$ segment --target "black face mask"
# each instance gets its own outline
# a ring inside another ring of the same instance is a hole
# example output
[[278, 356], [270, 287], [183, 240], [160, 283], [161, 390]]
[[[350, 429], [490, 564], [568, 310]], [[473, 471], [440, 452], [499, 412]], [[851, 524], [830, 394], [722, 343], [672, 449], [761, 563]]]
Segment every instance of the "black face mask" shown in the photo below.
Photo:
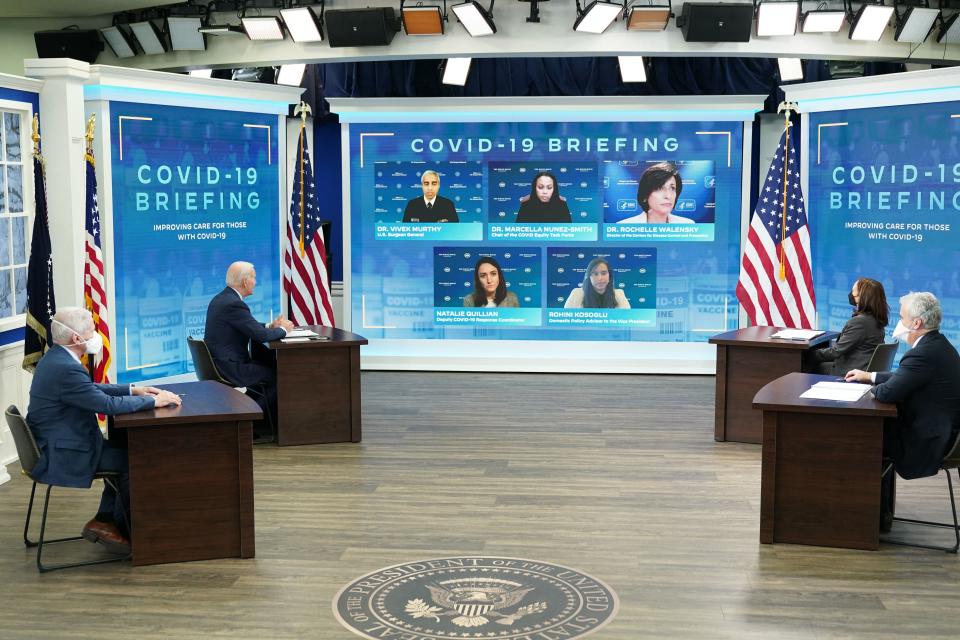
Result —
[[856, 308], [858, 306], [856, 302], [852, 293], [848, 292], [848, 301], [850, 305]]

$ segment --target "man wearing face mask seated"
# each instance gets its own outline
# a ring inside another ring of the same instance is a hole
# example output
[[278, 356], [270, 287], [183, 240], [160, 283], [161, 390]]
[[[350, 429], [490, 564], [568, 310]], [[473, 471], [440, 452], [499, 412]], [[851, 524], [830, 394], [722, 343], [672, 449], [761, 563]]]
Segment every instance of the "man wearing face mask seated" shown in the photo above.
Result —
[[94, 383], [80, 359], [83, 354], [98, 354], [103, 346], [101, 336], [95, 331], [92, 316], [85, 308], [63, 307], [52, 318], [50, 331], [53, 344], [37, 365], [31, 386], [27, 420], [40, 452], [40, 458], [32, 473], [34, 480], [59, 486], [89, 488], [97, 471], [119, 472], [120, 496], [105, 482], [98, 513], [83, 527], [82, 536], [92, 542], [100, 542], [109, 552], [125, 554], [130, 552], [129, 527], [122, 514], [129, 512], [127, 448], [102, 437], [96, 414], [115, 415], [180, 404], [180, 398], [175, 394], [155, 388]]
[[[884, 423], [883, 455], [892, 460], [894, 469], [902, 478], [911, 479], [936, 475], [943, 458], [960, 429], [960, 356], [955, 348], [939, 331], [942, 314], [939, 302], [932, 293], [908, 293], [900, 299], [900, 319], [893, 336], [912, 347], [902, 358], [897, 371], [868, 373], [857, 369], [847, 372], [845, 379], [849, 382], [874, 383], [873, 394], [879, 401], [897, 404], [898, 416]], [[883, 498], [889, 502], [890, 491], [885, 475]], [[892, 515], [891, 505], [884, 503], [885, 513]]]

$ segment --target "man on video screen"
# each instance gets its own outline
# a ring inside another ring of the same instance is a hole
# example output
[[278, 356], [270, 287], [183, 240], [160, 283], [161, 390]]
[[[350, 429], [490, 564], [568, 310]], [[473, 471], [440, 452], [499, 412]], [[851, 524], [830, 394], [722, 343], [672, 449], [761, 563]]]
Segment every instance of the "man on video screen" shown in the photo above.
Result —
[[406, 206], [402, 222], [407, 223], [458, 223], [459, 219], [453, 201], [438, 194], [440, 183], [440, 178], [438, 172], [431, 170], [426, 170], [421, 177], [422, 197], [411, 199]]

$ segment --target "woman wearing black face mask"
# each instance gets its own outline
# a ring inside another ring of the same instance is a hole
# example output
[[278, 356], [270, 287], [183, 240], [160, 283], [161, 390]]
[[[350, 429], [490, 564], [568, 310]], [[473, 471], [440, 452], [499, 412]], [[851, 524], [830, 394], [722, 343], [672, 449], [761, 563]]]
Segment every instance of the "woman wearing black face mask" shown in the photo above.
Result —
[[888, 323], [888, 308], [883, 287], [878, 281], [868, 278], [860, 278], [853, 285], [847, 299], [854, 308], [853, 317], [847, 322], [833, 347], [812, 351], [814, 362], [818, 363], [817, 372], [832, 375], [844, 375], [848, 370], [866, 368], [877, 345], [882, 344], [885, 338], [885, 328]]

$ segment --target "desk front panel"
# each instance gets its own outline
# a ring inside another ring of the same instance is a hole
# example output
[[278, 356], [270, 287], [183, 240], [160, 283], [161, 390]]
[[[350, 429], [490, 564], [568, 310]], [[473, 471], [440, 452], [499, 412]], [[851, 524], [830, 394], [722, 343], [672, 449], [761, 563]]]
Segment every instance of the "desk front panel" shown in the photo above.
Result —
[[[759, 348], [747, 346], [732, 346], [718, 345], [718, 351], [723, 350], [725, 355], [721, 358], [718, 352], [718, 368], [723, 360], [725, 369], [718, 372], [718, 391], [724, 395], [724, 410], [720, 410], [719, 401], [716, 418], [715, 439], [760, 444], [762, 437], [762, 413], [752, 408], [752, 401], [757, 392], [770, 381], [791, 372], [801, 371], [804, 351], [795, 349]], [[721, 385], [721, 375], [724, 380]]]
[[[359, 353], [359, 346], [277, 349], [278, 373], [278, 445], [312, 444], [353, 441], [353, 421], [359, 422], [359, 415], [355, 416], [353, 395], [359, 396], [359, 357], [355, 371], [353, 352]], [[360, 412], [358, 400], [356, 412]]]
[[233, 557], [250, 557], [254, 556], [253, 488], [251, 442], [251, 422], [230, 422], [136, 427], [128, 430], [132, 522], [133, 526], [133, 564], [138, 565]]
[[763, 435], [761, 501], [761, 543], [778, 542], [873, 550], [879, 548], [880, 479], [882, 452], [882, 417], [780, 412], [764, 410], [763, 415]]

